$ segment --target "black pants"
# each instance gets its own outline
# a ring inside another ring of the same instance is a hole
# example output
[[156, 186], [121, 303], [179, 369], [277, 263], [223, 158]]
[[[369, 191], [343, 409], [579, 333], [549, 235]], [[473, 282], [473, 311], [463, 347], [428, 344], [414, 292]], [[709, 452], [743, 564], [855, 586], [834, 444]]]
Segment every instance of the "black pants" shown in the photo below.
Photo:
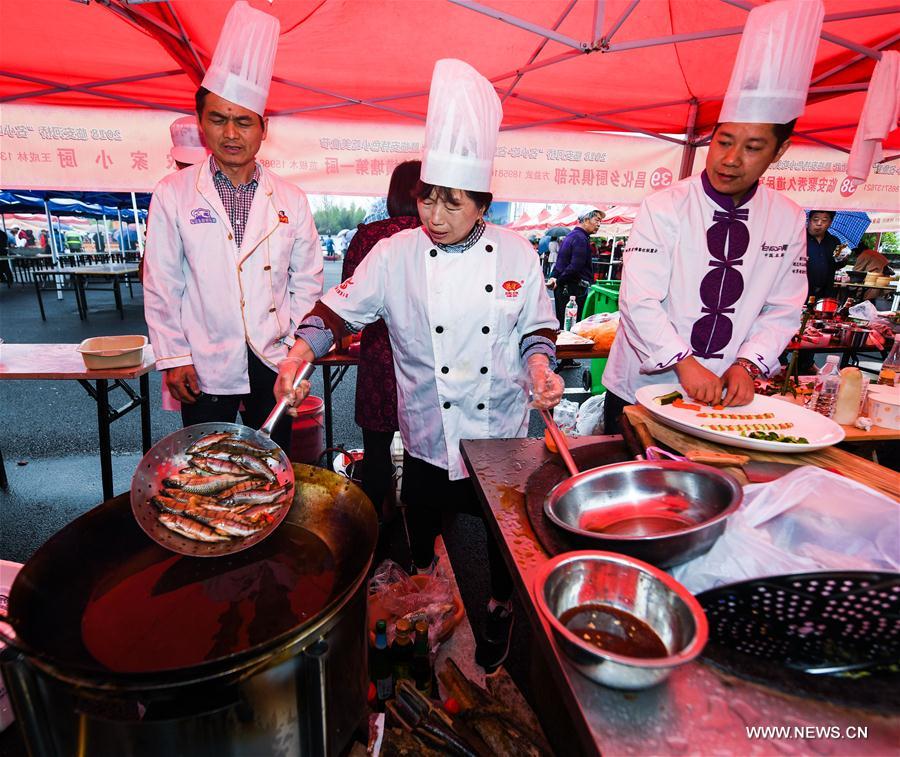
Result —
[[618, 396], [607, 390], [605, 395], [604, 406], [604, 434], [620, 434], [621, 430], [620, 419], [626, 406], [634, 403], [628, 402]]
[[571, 296], [575, 296], [578, 309], [576, 320], [581, 319], [582, 313], [586, 298], [587, 288], [578, 283], [569, 283], [565, 284], [558, 282], [554, 294], [556, 315], [559, 322], [560, 329], [564, 328], [565, 310]]
[[361, 487], [372, 503], [380, 520], [384, 517], [383, 506], [387, 495], [394, 483], [394, 466], [391, 456], [391, 445], [394, 435], [394, 431], [378, 431], [362, 428], [364, 455], [362, 462]]
[[[483, 514], [470, 478], [450, 482], [448, 471], [404, 453], [404, 459], [401, 498], [406, 506], [413, 560], [416, 566], [428, 566], [434, 558], [434, 540], [442, 533], [443, 517], [459, 513], [477, 516], [483, 520]], [[500, 602], [511, 598], [513, 589], [512, 581], [494, 537], [488, 529], [487, 534], [487, 552], [492, 597]]]
[[[240, 413], [243, 424], [258, 430], [276, 405], [273, 391], [277, 374], [259, 359], [248, 347], [248, 369], [250, 388], [249, 394], [231, 395], [213, 395], [202, 393], [193, 404], [181, 403], [182, 422], [186, 426], [209, 422], [235, 422], [242, 402], [243, 408]], [[291, 417], [285, 413], [276, 425], [271, 437], [287, 454], [290, 450], [292, 428]]]

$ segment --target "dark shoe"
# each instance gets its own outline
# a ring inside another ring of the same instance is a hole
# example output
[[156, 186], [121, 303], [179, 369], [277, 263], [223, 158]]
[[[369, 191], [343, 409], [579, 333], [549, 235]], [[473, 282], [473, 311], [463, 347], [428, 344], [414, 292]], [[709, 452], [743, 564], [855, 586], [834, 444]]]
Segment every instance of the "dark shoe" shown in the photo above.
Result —
[[489, 674], [494, 672], [506, 659], [509, 652], [514, 618], [513, 613], [498, 605], [493, 611], [487, 614], [480, 637], [477, 641], [475, 658], [477, 663]]

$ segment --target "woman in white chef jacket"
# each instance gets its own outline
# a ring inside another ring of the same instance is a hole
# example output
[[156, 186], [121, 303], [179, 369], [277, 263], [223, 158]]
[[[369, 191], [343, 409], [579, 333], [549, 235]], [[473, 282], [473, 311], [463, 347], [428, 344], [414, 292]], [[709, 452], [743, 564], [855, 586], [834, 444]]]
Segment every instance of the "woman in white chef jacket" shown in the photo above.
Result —
[[[430, 95], [421, 180], [415, 191], [422, 227], [402, 231], [376, 245], [351, 278], [326, 293], [301, 326], [289, 357], [281, 363], [276, 395], [287, 395], [294, 405], [309, 392], [306, 381], [296, 393], [289, 390], [300, 363], [323, 354], [342, 334], [383, 317], [390, 335], [398, 386], [398, 419], [405, 450], [402, 498], [407, 507], [414, 562], [420, 570], [430, 570], [444, 512], [481, 512], [459, 450], [460, 439], [523, 437], [527, 434], [529, 400], [542, 409], [554, 406], [562, 396], [563, 381], [552, 372], [557, 325], [551, 301], [547, 298], [539, 261], [527, 241], [513, 232], [483, 223], [493, 195], [488, 192], [501, 109], [493, 87], [465, 62], [444, 59], [436, 64]], [[476, 652], [477, 662], [490, 671], [506, 658], [512, 626], [510, 578], [494, 540], [487, 534], [492, 596]]]

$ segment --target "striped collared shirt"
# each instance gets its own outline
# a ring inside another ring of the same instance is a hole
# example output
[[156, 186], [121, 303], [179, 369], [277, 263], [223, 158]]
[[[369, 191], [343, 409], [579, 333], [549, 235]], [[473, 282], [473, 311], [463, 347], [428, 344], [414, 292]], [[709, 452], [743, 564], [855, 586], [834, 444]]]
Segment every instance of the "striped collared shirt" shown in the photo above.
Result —
[[253, 177], [245, 184], [241, 184], [235, 187], [227, 176], [220, 169], [214, 157], [210, 154], [209, 163], [210, 169], [216, 189], [227, 212], [235, 237], [237, 248], [241, 245], [250, 210], [260, 176], [260, 170], [259, 165], [255, 163]]

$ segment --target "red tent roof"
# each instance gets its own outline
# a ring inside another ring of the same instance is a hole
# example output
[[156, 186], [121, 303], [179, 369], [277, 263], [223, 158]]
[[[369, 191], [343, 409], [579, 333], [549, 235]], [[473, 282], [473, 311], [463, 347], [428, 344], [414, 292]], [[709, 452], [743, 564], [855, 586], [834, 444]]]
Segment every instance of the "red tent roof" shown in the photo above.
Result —
[[[486, 0], [495, 13], [478, 13], [470, 0], [251, 0], [251, 4], [280, 17], [281, 37], [269, 107], [272, 113], [320, 113], [353, 120], [424, 120], [433, 62], [442, 57], [463, 57], [495, 82], [504, 99], [503, 129], [548, 125], [561, 130], [642, 130], [666, 134], [684, 134], [693, 118], [701, 138], [715, 123], [750, 0], [607, 0], [595, 33], [594, 3], [565, 0]], [[140, 105], [191, 112], [193, 94], [207, 64], [229, 5], [221, 0], [177, 0], [130, 4], [125, 0], [42, 0], [38, 2], [0, 0], [0, 99], [67, 105]], [[849, 148], [877, 51], [898, 48], [900, 12], [883, 0], [825, 0], [826, 20], [814, 73], [809, 106], [797, 129], [815, 138]], [[888, 146], [900, 148], [900, 134], [895, 131]]]

